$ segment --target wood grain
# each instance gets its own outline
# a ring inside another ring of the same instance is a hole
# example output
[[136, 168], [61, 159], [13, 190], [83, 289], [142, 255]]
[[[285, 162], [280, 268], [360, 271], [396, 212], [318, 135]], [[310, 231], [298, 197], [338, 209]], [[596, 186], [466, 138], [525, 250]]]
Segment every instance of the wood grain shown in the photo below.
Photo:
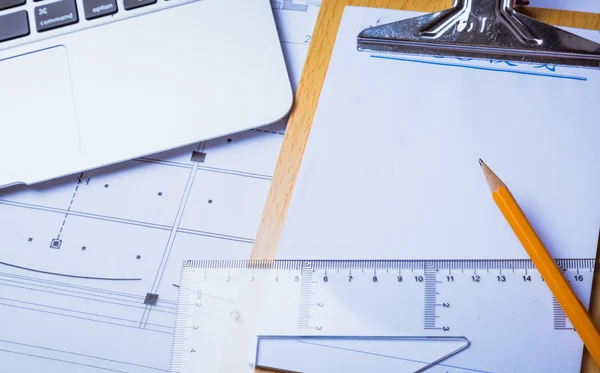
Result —
[[[344, 6], [348, 5], [407, 10], [427, 12], [433, 12], [449, 8], [453, 2], [448, 0], [323, 0], [296, 95], [293, 109], [287, 127], [277, 164], [252, 253], [252, 259], [272, 259], [276, 257], [277, 247], [299, 169], [317, 105], [330, 60]], [[600, 30], [600, 15], [585, 13], [533, 8], [527, 8], [520, 11], [541, 21], [559, 26], [583, 28]], [[594, 280], [590, 310], [596, 324], [600, 324], [600, 291], [598, 283], [600, 276], [594, 276]], [[600, 370], [585, 350], [581, 373], [600, 373]], [[257, 372], [269, 372], [266, 370], [257, 370]]]

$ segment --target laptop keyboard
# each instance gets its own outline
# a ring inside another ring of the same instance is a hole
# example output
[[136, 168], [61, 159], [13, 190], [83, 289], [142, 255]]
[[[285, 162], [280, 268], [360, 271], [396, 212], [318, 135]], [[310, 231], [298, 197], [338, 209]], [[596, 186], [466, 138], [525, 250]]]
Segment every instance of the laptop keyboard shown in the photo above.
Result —
[[10, 47], [47, 38], [64, 33], [77, 31], [106, 23], [113, 22], [191, 2], [197, 0], [61, 0], [57, 1], [49, 0], [0, 0], [0, 50]]

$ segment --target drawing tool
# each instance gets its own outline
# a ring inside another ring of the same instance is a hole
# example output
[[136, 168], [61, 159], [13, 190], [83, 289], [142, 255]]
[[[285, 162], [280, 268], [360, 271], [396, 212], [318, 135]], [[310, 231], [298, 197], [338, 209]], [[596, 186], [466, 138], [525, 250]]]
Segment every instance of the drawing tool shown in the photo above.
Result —
[[493, 199], [520, 241], [548, 286], [561, 306], [596, 363], [600, 363], [600, 335], [587, 311], [581, 303], [553, 259], [532, 227], [517, 202], [504, 182], [480, 159], [479, 162], [491, 191]]
[[[506, 371], [517, 363], [505, 357], [514, 345], [535, 347], [539, 342], [574, 333], [571, 325], [542, 280], [539, 271], [530, 259], [497, 260], [336, 260], [277, 260], [190, 260], [183, 263], [170, 373], [254, 372], [254, 368], [273, 369], [277, 371], [313, 373], [338, 372], [454, 372], [458, 373]], [[565, 276], [582, 278], [573, 287], [584, 292], [591, 284], [595, 261], [589, 260], [557, 260]], [[231, 358], [223, 351], [241, 341], [226, 338], [249, 326], [255, 332], [244, 341], [249, 350], [242, 351], [242, 370], [218, 370], [219, 362]], [[244, 308], [244, 298], [250, 293], [254, 302]], [[485, 357], [476, 361], [466, 353], [471, 352]], [[364, 367], [365, 363], [379, 366], [375, 371]]]

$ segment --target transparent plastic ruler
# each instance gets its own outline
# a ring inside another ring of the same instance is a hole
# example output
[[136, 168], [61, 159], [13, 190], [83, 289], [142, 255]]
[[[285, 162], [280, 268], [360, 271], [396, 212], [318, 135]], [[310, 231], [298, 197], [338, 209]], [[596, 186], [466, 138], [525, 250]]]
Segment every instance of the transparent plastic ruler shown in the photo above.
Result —
[[[527, 372], [579, 372], [584, 345], [530, 260], [362, 260], [188, 261], [183, 264], [172, 358], [171, 373], [253, 372], [257, 366], [288, 372]], [[588, 305], [595, 265], [595, 259], [558, 259], [557, 263], [584, 304]]]

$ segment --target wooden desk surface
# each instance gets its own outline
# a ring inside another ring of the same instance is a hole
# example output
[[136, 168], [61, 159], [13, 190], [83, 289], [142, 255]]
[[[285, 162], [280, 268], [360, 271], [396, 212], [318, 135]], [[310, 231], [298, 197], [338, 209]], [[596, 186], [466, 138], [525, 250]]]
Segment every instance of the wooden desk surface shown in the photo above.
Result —
[[[308, 56], [296, 95], [294, 109], [291, 114], [261, 222], [252, 254], [252, 259], [273, 259], [276, 255], [277, 246], [301, 161], [325, 76], [332, 52], [334, 38], [330, 37], [332, 33], [337, 33], [343, 7], [347, 5], [353, 5], [429, 12], [433, 12], [449, 8], [453, 2], [446, 0], [323, 0], [317, 25], [314, 31]], [[600, 15], [531, 8], [520, 11], [541, 21], [560, 26], [600, 30]], [[600, 326], [600, 274], [595, 275], [592, 293], [591, 312], [596, 323]], [[587, 373], [600, 373], [600, 369], [585, 350], [581, 372]]]

